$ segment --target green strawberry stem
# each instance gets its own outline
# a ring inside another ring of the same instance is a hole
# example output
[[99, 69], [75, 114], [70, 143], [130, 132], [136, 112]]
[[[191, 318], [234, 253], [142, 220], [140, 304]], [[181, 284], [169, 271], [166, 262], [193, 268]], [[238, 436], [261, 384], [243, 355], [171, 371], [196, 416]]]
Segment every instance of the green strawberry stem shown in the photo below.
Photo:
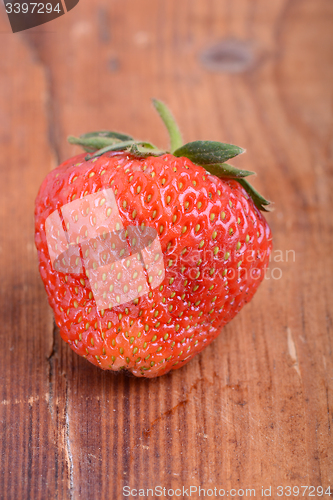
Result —
[[181, 133], [179, 128], [171, 112], [163, 102], [156, 99], [152, 99], [153, 104], [155, 108], [162, 120], [168, 131], [170, 140], [170, 148], [172, 154], [176, 150], [181, 147], [183, 143]]
[[[242, 153], [246, 150], [234, 145], [213, 141], [195, 141], [182, 145], [182, 137], [178, 126], [173, 116], [165, 104], [158, 100], [153, 99], [154, 106], [166, 127], [169, 133], [171, 153], [177, 157], [186, 157], [194, 163], [203, 167], [209, 173], [221, 179], [234, 179], [243, 187], [251, 198], [258, 209], [262, 211], [268, 211], [266, 207], [271, 203], [257, 192], [244, 178], [255, 173], [254, 172], [238, 169], [224, 162]], [[90, 153], [85, 158], [87, 161], [100, 156], [111, 151], [126, 151], [134, 156], [138, 158], [145, 158], [151, 156], [161, 156], [169, 152], [161, 150], [149, 142], [137, 140], [127, 134], [111, 131], [98, 131], [84, 134], [77, 138], [72, 136], [68, 137], [69, 143], [82, 146], [84, 150]]]

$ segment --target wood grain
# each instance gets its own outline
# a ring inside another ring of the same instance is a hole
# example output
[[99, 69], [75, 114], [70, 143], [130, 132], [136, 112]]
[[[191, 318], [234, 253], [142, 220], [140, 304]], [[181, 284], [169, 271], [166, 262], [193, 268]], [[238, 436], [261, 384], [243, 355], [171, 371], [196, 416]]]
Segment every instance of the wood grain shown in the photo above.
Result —
[[[136, 488], [199, 486], [206, 488], [256, 488], [256, 496], [261, 498], [261, 487], [272, 487], [272, 498], [277, 498], [276, 486], [333, 486], [332, 253], [332, 63], [333, 47], [332, 32], [333, 4], [328, 0], [210, 0], [147, 0], [81, 1], [75, 9], [52, 23], [16, 35], [10, 34], [4, 11], [0, 8], [0, 118], [1, 233], [0, 246], [1, 381], [0, 388], [1, 455], [0, 499], [120, 499], [124, 484]], [[55, 164], [78, 151], [66, 143], [66, 135], [112, 127], [165, 146], [167, 138], [148, 102], [152, 95], [165, 100], [177, 116], [186, 140], [203, 139], [221, 140], [244, 146], [248, 152], [233, 163], [259, 173], [254, 185], [275, 202], [275, 211], [267, 216], [273, 232], [275, 249], [270, 273], [254, 299], [226, 329], [214, 343], [182, 369], [156, 380], [138, 380], [103, 372], [72, 353], [56, 331], [37, 268], [37, 258], [33, 242], [33, 202], [42, 178]], [[222, 40], [240, 41], [254, 59], [245, 72], [234, 48], [216, 58], [222, 71], [208, 70], [200, 55]], [[225, 73], [226, 58], [238, 62], [239, 73]]]

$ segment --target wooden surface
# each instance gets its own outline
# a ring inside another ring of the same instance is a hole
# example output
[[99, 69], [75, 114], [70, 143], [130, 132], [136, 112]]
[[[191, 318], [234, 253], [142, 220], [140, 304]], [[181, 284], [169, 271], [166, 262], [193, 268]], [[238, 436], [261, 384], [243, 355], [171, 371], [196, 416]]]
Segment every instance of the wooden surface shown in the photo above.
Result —
[[[261, 486], [272, 487], [272, 498], [277, 498], [276, 487], [291, 485], [333, 486], [332, 241], [332, 32], [333, 5], [331, 0], [85, 0], [63, 18], [21, 34], [12, 35], [2, 5], [0, 11], [0, 190], [1, 233], [0, 238], [0, 364], [0, 460], [0, 499], [121, 499], [124, 484], [136, 488], [199, 486], [206, 488], [256, 488], [256, 496], [261, 498]], [[178, 118], [186, 140], [207, 139], [236, 143], [248, 149], [234, 164], [259, 173], [254, 185], [275, 202], [275, 212], [267, 216], [273, 232], [275, 249], [269, 275], [254, 298], [211, 346], [180, 370], [156, 380], [139, 380], [101, 371], [75, 355], [59, 338], [38, 271], [33, 239], [33, 203], [42, 178], [61, 160], [79, 151], [66, 143], [66, 135], [106, 128], [118, 129], [165, 146], [167, 137], [149, 103], [151, 95], [165, 100]], [[212, 57], [209, 49], [224, 40]], [[230, 66], [240, 71], [229, 74]]]

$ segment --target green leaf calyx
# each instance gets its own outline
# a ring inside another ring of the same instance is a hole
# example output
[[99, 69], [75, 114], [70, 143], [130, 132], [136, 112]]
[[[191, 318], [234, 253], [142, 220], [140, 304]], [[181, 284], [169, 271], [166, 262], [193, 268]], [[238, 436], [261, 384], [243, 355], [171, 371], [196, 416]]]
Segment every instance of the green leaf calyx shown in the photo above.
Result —
[[[165, 104], [157, 99], [153, 99], [153, 104], [169, 133], [170, 145], [170, 151], [175, 157], [186, 157], [194, 163], [201, 166], [209, 173], [221, 179], [233, 179], [241, 185], [252, 199], [257, 208], [262, 211], [268, 211], [269, 202], [253, 188], [245, 178], [255, 173], [236, 168], [225, 162], [245, 152], [245, 150], [235, 145], [212, 141], [194, 141], [183, 145], [180, 130], [172, 114]], [[165, 150], [161, 150], [149, 142], [135, 139], [130, 135], [112, 131], [102, 131], [92, 132], [81, 135], [77, 138], [72, 136], [68, 137], [69, 143], [81, 146], [89, 154], [85, 157], [86, 161], [101, 156], [108, 152], [124, 151], [138, 158], [146, 158], [150, 156], [161, 156], [170, 152]]]

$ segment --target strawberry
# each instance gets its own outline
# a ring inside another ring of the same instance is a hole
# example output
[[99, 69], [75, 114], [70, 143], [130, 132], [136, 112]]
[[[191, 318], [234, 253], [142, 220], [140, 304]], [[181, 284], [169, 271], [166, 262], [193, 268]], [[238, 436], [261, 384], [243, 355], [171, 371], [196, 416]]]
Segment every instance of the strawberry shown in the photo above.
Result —
[[35, 211], [35, 241], [38, 252], [40, 273], [62, 337], [74, 351], [99, 367], [116, 371], [124, 369], [137, 376], [155, 377], [182, 366], [213, 341], [222, 329], [253, 296], [264, 276], [272, 246], [270, 229], [262, 214], [269, 203], [244, 180], [251, 172], [236, 169], [224, 162], [244, 151], [236, 146], [211, 141], [197, 141], [182, 146], [179, 130], [167, 108], [159, 101], [153, 102], [170, 133], [171, 153], [159, 150], [153, 145], [116, 132], [96, 132], [69, 139], [70, 143], [79, 144], [88, 152], [69, 159], [47, 175], [38, 193]]

